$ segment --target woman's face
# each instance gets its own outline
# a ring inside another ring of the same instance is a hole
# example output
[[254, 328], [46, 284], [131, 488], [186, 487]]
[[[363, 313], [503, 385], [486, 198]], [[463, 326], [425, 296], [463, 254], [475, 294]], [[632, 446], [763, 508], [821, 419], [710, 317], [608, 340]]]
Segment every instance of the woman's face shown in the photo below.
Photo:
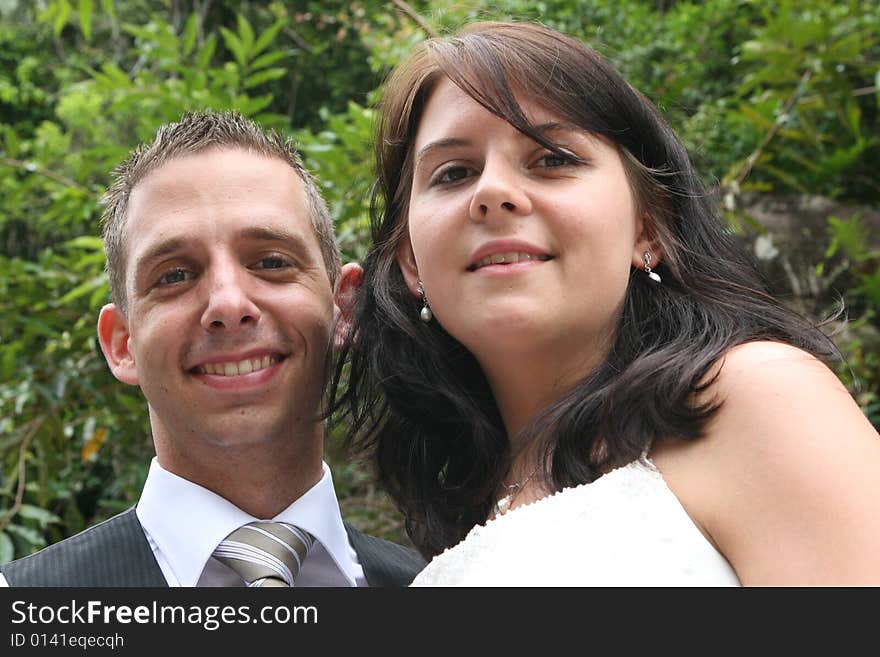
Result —
[[631, 266], [641, 267], [648, 242], [642, 239], [642, 225], [620, 156], [613, 146], [564, 121], [528, 98], [518, 98], [527, 118], [553, 142], [582, 161], [571, 161], [552, 153], [482, 107], [445, 77], [431, 93], [418, 127], [414, 149], [414, 174], [408, 214], [409, 238], [398, 248], [398, 262], [414, 295], [421, 279], [436, 320], [480, 360], [530, 351], [559, 350], [579, 362], [610, 342], [623, 302]]

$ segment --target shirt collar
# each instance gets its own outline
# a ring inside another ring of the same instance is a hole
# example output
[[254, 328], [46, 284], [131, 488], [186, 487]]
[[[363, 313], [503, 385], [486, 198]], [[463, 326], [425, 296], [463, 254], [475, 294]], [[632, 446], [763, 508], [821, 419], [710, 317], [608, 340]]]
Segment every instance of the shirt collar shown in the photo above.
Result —
[[[137, 509], [138, 520], [164, 555], [181, 586], [195, 586], [208, 560], [221, 540], [238, 527], [258, 519], [246, 513], [225, 499], [205, 488], [165, 470], [154, 456]], [[352, 552], [342, 520], [328, 464], [322, 463], [322, 479], [303, 495], [271, 520], [289, 522], [311, 533], [325, 548], [343, 575], [355, 586], [356, 573], [352, 571]]]

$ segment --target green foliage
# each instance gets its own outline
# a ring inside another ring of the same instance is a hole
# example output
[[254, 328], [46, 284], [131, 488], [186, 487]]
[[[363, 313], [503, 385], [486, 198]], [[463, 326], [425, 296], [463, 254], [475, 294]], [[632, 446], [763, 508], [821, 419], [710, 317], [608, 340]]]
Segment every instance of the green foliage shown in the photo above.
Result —
[[[0, 261], [4, 274], [0, 307], [0, 333], [5, 337], [0, 368], [0, 403], [2, 458], [0, 489], [1, 507], [17, 513], [3, 516], [0, 525], [19, 555], [89, 525], [103, 503], [105, 513], [119, 506], [110, 499], [137, 494], [138, 481], [129, 461], [116, 459], [135, 444], [144, 457], [146, 442], [142, 403], [133, 390], [126, 391], [110, 376], [96, 343], [94, 327], [96, 313], [106, 294], [106, 283], [99, 269], [104, 257], [94, 237], [73, 239], [55, 249], [45, 248], [34, 261], [4, 257]], [[96, 453], [107, 437], [124, 440], [105, 449], [98, 460]], [[138, 407], [137, 413], [118, 413]], [[35, 513], [34, 508], [44, 509], [45, 514]], [[129, 396], [129, 404], [119, 402]]]
[[[3, 59], [4, 102], [11, 106], [0, 125], [0, 184], [3, 192], [0, 231], [2, 235], [0, 322], [0, 415], [3, 419], [0, 437], [0, 550], [20, 556], [112, 514], [136, 499], [152, 452], [143, 400], [136, 389], [127, 389], [110, 375], [96, 342], [94, 321], [108, 294], [98, 226], [100, 196], [109, 181], [108, 173], [139, 142], [150, 138], [160, 124], [177, 119], [183, 110], [236, 108], [267, 126], [290, 129], [284, 116], [271, 110], [275, 97], [265, 87], [286, 74], [291, 54], [276, 42], [285, 23], [278, 18], [256, 30], [245, 16], [237, 16], [234, 26], [201, 36], [197, 16], [190, 16], [177, 28], [155, 12], [143, 23], [114, 22], [126, 51], [123, 57], [92, 61], [78, 54], [46, 80], [34, 80], [36, 58], [10, 29], [0, 33], [24, 55], [17, 61]], [[41, 37], [46, 51], [53, 37], [40, 30], [40, 21], [52, 21], [54, 37], [62, 33], [59, 16], [66, 16], [64, 3], [56, 3], [24, 28]], [[51, 99], [51, 111], [29, 112], [30, 106]], [[33, 514], [33, 508], [43, 509], [47, 515]]]
[[369, 199], [374, 173], [371, 163], [371, 143], [373, 119], [373, 111], [351, 102], [345, 114], [321, 113], [326, 129], [314, 134], [308, 130], [301, 130], [295, 133], [298, 145], [304, 156], [304, 163], [317, 178], [337, 227], [337, 237], [345, 259], [349, 261], [362, 260], [369, 242]]
[[880, 426], [880, 332], [877, 312], [880, 307], [880, 248], [872, 247], [867, 228], [861, 216], [856, 214], [844, 219], [832, 215], [828, 219], [828, 232], [830, 241], [822, 259], [816, 266], [817, 277], [822, 280], [825, 287], [846, 291], [848, 313], [853, 319], [839, 342], [849, 357], [849, 364], [838, 373], [855, 394], [857, 399], [874, 426]]
[[[257, 37], [247, 19], [239, 15], [235, 28], [219, 31], [232, 59], [216, 54], [218, 34], [198, 40], [198, 18], [192, 15], [178, 30], [155, 13], [144, 24], [114, 23], [120, 34], [126, 35], [127, 59], [138, 62], [127, 72], [112, 58], [96, 64], [74, 55], [71, 68], [63, 69], [45, 86], [52, 89], [53, 113], [36, 122], [6, 123], [2, 124], [3, 154], [0, 165], [4, 195], [2, 216], [4, 289], [2, 305], [3, 369], [0, 397], [3, 418], [3, 477], [0, 483], [3, 506], [15, 512], [0, 521], [3, 550], [12, 545], [19, 556], [117, 511], [137, 496], [151, 451], [143, 402], [135, 390], [126, 390], [110, 376], [96, 343], [94, 328], [98, 310], [108, 294], [98, 233], [99, 201], [110, 171], [139, 142], [150, 138], [160, 124], [177, 119], [183, 110], [236, 108], [269, 126], [284, 127], [285, 118], [268, 110], [273, 98], [264, 85], [283, 76], [288, 53], [273, 46], [283, 23], [275, 21]], [[29, 86], [33, 70], [25, 56], [14, 71], [23, 93], [5, 96], [12, 105], [28, 105], [36, 94]], [[57, 38], [70, 15], [68, 2], [50, 3], [37, 21], [50, 22]], [[92, 39], [91, 3], [80, 3], [78, 16], [86, 40]], [[52, 514], [53, 523], [25, 511], [36, 506]]]
[[[754, 147], [761, 161], [746, 160], [733, 165], [724, 178], [727, 183], [741, 184], [750, 167], [757, 164], [751, 184], [764, 183], [782, 189], [863, 200], [875, 199], [880, 188], [872, 172], [879, 161], [880, 127], [876, 89], [869, 93], [880, 55], [880, 9], [858, 1], [831, 3], [820, 0], [798, 1], [784, 0], [770, 5], [762, 3], [760, 21], [751, 38], [740, 45], [736, 63], [743, 71], [735, 93], [739, 101], [732, 120], [752, 124], [756, 130]], [[758, 140], [770, 138], [765, 145]]]
[[[589, 41], [662, 108], [705, 172], [707, 181], [726, 197], [732, 228], [745, 231], [750, 219], [737, 209], [741, 192], [816, 194], [877, 208], [880, 190], [875, 173], [880, 167], [880, 43], [880, 5], [854, 0], [706, 0], [702, 2], [650, 2], [646, 0], [470, 0], [466, 2], [414, 0], [406, 5], [369, 0], [289, 1], [45, 0], [37, 4], [5, 0], [0, 11], [0, 564], [71, 534], [132, 504], [140, 490], [152, 450], [143, 397], [111, 377], [95, 340], [95, 321], [108, 296], [99, 235], [100, 198], [112, 170], [135, 145], [186, 110], [234, 108], [295, 138], [327, 198], [346, 260], [360, 260], [367, 246], [369, 194], [373, 179], [371, 106], [386, 72], [429, 30], [443, 33], [476, 19], [538, 20]], [[815, 271], [821, 293], [793, 301], [818, 317], [825, 314], [835, 292], [844, 298], [851, 322], [838, 340], [849, 362], [840, 373], [875, 426], [880, 426], [880, 345], [877, 310], [880, 299], [880, 255], [865, 216], [830, 215]], [[327, 449], [344, 512], [364, 529], [404, 541], [399, 519], [363, 464], [350, 460], [333, 435]]]

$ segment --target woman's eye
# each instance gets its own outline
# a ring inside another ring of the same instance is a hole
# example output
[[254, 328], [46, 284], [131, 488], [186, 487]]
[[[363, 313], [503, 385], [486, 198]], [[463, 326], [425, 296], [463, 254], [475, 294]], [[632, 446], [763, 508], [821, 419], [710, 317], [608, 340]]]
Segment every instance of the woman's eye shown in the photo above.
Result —
[[457, 182], [464, 179], [469, 175], [471, 171], [468, 167], [460, 166], [451, 166], [442, 170], [433, 178], [432, 183], [433, 185], [442, 184], [449, 184]]
[[567, 155], [554, 153], [548, 153], [543, 156], [537, 161], [537, 165], [546, 168], [553, 168], [565, 166], [572, 164], [576, 161], [576, 157]]
[[170, 285], [183, 282], [190, 279], [192, 277], [192, 273], [182, 268], [175, 268], [163, 274], [159, 279], [157, 283], [159, 285]]

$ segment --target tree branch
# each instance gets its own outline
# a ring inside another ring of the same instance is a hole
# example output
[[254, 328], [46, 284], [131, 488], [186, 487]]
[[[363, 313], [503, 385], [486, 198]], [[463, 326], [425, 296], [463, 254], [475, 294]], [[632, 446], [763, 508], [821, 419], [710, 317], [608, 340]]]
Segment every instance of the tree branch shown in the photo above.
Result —
[[76, 181], [46, 169], [32, 162], [27, 162], [5, 157], [0, 157], [0, 164], [18, 168], [31, 173], [39, 174], [64, 185], [85, 193], [89, 193], [87, 189], [78, 184]]
[[23, 439], [20, 446], [18, 462], [18, 483], [15, 500], [12, 506], [0, 521], [0, 531], [4, 530], [20, 509], [23, 503], [23, 499], [26, 481], [26, 453], [31, 441], [45, 421], [47, 416], [43, 415], [32, 420], [28, 429], [27, 433]]
[[403, 0], [392, 0], [392, 3], [397, 7], [419, 26], [429, 37], [434, 38], [439, 37], [439, 33], [430, 26], [408, 3]]
[[750, 173], [758, 159], [772, 140], [781, 129], [784, 122], [795, 103], [805, 90], [806, 86], [812, 75], [812, 70], [808, 69], [802, 76], [796, 88], [783, 109], [779, 114], [770, 129], [754, 152], [749, 156], [742, 170], [737, 176], [735, 180], [735, 186], [738, 189]]

